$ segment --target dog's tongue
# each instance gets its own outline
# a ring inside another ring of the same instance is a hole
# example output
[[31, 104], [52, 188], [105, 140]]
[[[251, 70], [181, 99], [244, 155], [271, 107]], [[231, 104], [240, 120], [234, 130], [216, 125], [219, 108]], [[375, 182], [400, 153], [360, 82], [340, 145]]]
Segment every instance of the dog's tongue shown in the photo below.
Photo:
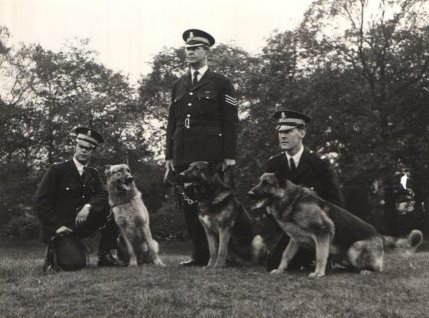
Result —
[[269, 198], [264, 198], [266, 199], [263, 199], [257, 202], [253, 208], [253, 209], [257, 209], [265, 207], [269, 204]]

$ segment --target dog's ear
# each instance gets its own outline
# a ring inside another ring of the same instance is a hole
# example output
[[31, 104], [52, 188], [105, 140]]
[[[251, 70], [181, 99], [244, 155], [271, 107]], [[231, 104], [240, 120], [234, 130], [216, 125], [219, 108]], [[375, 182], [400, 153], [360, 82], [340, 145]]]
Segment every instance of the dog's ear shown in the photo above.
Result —
[[285, 188], [287, 187], [287, 179], [285, 178], [277, 178], [276, 176], [276, 179], [280, 187]]
[[219, 169], [219, 165], [218, 163], [210, 162], [208, 163], [207, 164], [207, 170], [210, 175], [211, 175], [215, 174], [218, 170]]
[[106, 177], [110, 176], [111, 173], [110, 168], [112, 166], [108, 165], [104, 165], [103, 167], [104, 169], [104, 173]]

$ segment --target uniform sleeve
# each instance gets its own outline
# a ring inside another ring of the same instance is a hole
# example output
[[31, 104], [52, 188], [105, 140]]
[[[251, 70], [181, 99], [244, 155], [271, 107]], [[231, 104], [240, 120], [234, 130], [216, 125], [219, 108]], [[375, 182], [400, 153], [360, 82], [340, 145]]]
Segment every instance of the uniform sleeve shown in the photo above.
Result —
[[92, 169], [93, 180], [91, 181], [94, 191], [93, 195], [91, 197], [89, 202], [91, 205], [91, 212], [105, 214], [106, 214], [110, 211], [108, 200], [108, 194], [103, 182], [97, 170], [96, 169]]
[[175, 97], [174, 88], [172, 90], [171, 98], [171, 102], [169, 107], [167, 123], [166, 135], [166, 139], [165, 158], [168, 159], [172, 159], [172, 139], [174, 132], [176, 128], [175, 114], [174, 101]]
[[323, 187], [323, 196], [321, 193], [321, 197], [332, 203], [344, 208], [344, 200], [341, 189], [340, 190], [339, 180], [338, 176], [328, 162], [322, 161], [322, 168], [321, 181], [322, 179], [324, 184]]
[[39, 184], [34, 197], [34, 209], [39, 218], [40, 222], [43, 226], [44, 232], [53, 233], [62, 225], [58, 219], [58, 215], [55, 210], [54, 207], [57, 186], [58, 182], [58, 175], [57, 171], [53, 165], [47, 171]]
[[231, 82], [229, 79], [225, 79], [225, 84], [222, 90], [221, 99], [221, 114], [223, 134], [223, 158], [234, 159], [236, 158], [237, 137], [238, 131], [238, 103], [235, 91]]

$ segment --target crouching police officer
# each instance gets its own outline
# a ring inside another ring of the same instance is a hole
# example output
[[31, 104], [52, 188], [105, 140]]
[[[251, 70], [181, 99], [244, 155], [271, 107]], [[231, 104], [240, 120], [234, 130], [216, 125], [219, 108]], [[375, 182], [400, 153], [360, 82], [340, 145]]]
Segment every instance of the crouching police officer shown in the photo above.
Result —
[[84, 127], [78, 127], [73, 130], [76, 140], [75, 152], [73, 158], [67, 161], [50, 166], [38, 186], [34, 200], [34, 207], [42, 226], [42, 240], [47, 243], [54, 235], [72, 231], [75, 236], [81, 238], [91, 235], [101, 228], [101, 235], [98, 254], [98, 266], [124, 266], [125, 264], [115, 258], [112, 254], [112, 250], [116, 249], [118, 230], [113, 218], [109, 217], [110, 211], [107, 192], [97, 170], [87, 166], [96, 149], [97, 145], [103, 143], [103, 137], [94, 130]]
[[[344, 202], [337, 174], [332, 168], [329, 163], [322, 159], [316, 154], [304, 147], [303, 140], [306, 135], [308, 123], [310, 122], [310, 118], [305, 114], [289, 108], [282, 108], [275, 112], [276, 126], [279, 144], [281, 151], [280, 153], [270, 158], [266, 163], [265, 168], [266, 172], [275, 173], [278, 179], [283, 183], [286, 179], [298, 185], [301, 185], [312, 189], [322, 198], [339, 206], [344, 206]], [[270, 218], [272, 222], [271, 231], [278, 234], [275, 246], [271, 251], [267, 261], [267, 269], [270, 271], [278, 267], [283, 253], [290, 239], [279, 227], [272, 217]], [[314, 252], [310, 252], [305, 250], [300, 250], [288, 266], [291, 269], [298, 269], [301, 267], [311, 267], [314, 259]], [[301, 106], [296, 100], [293, 105]]]

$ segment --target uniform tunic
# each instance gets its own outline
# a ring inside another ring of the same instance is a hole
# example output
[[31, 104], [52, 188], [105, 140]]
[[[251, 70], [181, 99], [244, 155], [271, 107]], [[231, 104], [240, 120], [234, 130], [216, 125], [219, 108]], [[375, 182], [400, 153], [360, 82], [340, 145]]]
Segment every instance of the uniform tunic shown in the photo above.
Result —
[[38, 186], [34, 200], [34, 207], [42, 225], [42, 237], [44, 241], [48, 241], [59, 227], [65, 226], [75, 230], [75, 220], [77, 214], [85, 204], [90, 203], [91, 205], [90, 213], [84, 227], [89, 229], [104, 223], [109, 212], [108, 197], [107, 192], [99, 175], [95, 168], [86, 167], [81, 177], [72, 159], [62, 163], [54, 164], [48, 169]]
[[184, 166], [195, 161], [221, 161], [226, 158], [234, 159], [236, 155], [237, 131], [238, 119], [237, 102], [234, 89], [229, 79], [208, 69], [193, 88], [190, 73], [177, 80], [173, 85], [172, 92], [172, 102], [170, 106], [166, 136], [166, 159], [173, 159], [173, 164], [177, 167]]
[[284, 181], [286, 179], [298, 185], [304, 186], [313, 190], [322, 198], [330, 202], [340, 206], [344, 206], [343, 197], [340, 188], [338, 178], [334, 171], [330, 168], [329, 164], [322, 160], [315, 154], [305, 149], [304, 150], [298, 166], [294, 172], [290, 170], [285, 152], [283, 152], [270, 158], [266, 164], [266, 172], [275, 173], [280, 182]]

